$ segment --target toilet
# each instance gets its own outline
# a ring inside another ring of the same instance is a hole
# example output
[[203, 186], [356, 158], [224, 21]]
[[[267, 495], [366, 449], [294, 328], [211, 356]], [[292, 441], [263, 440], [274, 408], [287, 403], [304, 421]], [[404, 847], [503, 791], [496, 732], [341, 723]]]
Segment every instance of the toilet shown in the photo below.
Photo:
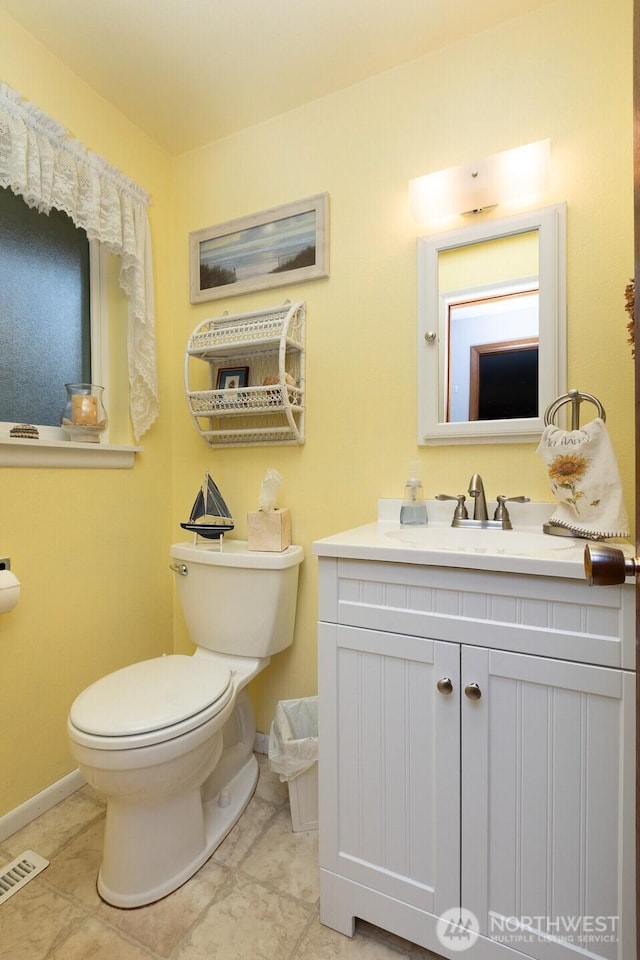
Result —
[[77, 697], [70, 710], [67, 726], [71, 752], [87, 782], [107, 800], [103, 856], [97, 883], [99, 895], [113, 906], [132, 908], [163, 898], [189, 879], [211, 855], [244, 811], [255, 789], [259, 769], [254, 755], [255, 719], [246, 686], [269, 662], [271, 656], [292, 644], [297, 598], [298, 571], [304, 555], [301, 546], [290, 546], [280, 553], [250, 552], [245, 541], [225, 540], [174, 544], [170, 550], [178, 594], [189, 634], [196, 647], [194, 655], [168, 655], [133, 664], [96, 681]]

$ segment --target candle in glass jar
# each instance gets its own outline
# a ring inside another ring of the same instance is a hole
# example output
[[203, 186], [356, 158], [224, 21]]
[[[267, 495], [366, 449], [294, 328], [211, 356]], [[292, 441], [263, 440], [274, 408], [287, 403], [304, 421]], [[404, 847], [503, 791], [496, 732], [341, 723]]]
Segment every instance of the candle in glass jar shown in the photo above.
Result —
[[72, 397], [72, 422], [75, 424], [96, 426], [98, 421], [97, 412], [97, 397], [89, 395], [76, 395]]

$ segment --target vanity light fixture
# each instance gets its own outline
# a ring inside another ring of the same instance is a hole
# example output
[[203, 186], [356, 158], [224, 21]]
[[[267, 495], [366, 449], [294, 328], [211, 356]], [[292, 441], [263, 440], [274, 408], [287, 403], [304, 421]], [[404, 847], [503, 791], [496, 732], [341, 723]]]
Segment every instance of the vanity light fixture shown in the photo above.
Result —
[[409, 196], [411, 212], [414, 220], [420, 224], [446, 219], [461, 214], [475, 214], [501, 203], [535, 196], [547, 190], [548, 184], [550, 153], [549, 139], [528, 144], [495, 154], [479, 161], [440, 171], [410, 180], [409, 185]]

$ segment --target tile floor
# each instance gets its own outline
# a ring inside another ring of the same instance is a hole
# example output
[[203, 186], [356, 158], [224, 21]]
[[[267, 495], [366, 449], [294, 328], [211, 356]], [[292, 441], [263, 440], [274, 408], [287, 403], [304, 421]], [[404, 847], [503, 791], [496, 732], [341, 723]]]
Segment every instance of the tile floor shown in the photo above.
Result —
[[203, 960], [408, 960], [437, 960], [434, 954], [359, 920], [352, 940], [320, 924], [317, 858], [317, 832], [292, 833], [286, 785], [268, 770], [266, 758], [258, 755], [261, 773], [256, 793], [238, 824], [199, 872], [176, 892], [153, 905], [132, 910], [119, 910], [101, 902], [95, 887], [102, 840], [104, 806], [90, 788], [85, 787], [0, 844], [0, 867], [30, 848], [51, 861], [48, 868], [0, 907], [0, 960], [18, 957], [34, 960]]

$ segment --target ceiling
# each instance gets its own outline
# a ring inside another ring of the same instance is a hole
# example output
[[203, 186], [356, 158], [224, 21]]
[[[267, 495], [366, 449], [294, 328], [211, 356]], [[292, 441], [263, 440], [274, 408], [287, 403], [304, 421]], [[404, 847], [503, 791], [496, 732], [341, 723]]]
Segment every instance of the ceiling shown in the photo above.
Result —
[[173, 156], [333, 92], [548, 3], [550, 0], [0, 0], [2, 8], [91, 86]]

